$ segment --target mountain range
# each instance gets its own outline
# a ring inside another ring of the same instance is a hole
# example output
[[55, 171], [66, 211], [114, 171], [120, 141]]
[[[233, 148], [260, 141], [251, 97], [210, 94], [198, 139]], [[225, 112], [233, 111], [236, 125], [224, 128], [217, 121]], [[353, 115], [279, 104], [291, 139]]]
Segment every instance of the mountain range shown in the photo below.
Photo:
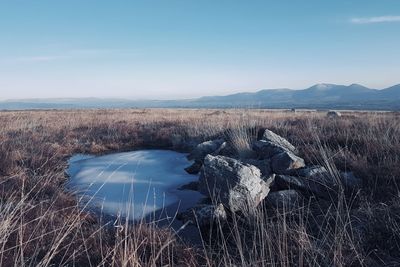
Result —
[[0, 101], [0, 109], [12, 110], [13, 109], [57, 109], [80, 108], [188, 108], [298, 108], [321, 109], [346, 109], [369, 110], [400, 110], [400, 84], [384, 89], [373, 89], [357, 84], [346, 85], [328, 84], [317, 84], [308, 88], [300, 90], [284, 89], [267, 89], [256, 92], [239, 93], [221, 96], [206, 96], [194, 99], [178, 100], [140, 100], [118, 99], [84, 98], [26, 99]]

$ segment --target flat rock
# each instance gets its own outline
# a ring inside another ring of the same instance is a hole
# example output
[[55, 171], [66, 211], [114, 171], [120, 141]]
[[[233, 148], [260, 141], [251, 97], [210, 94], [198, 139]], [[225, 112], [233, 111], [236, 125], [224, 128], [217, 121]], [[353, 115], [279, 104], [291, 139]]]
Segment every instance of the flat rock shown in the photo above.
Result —
[[267, 129], [266, 129], [263, 134], [261, 138], [261, 140], [270, 141], [268, 142], [274, 143], [281, 147], [285, 148], [285, 150], [295, 153], [296, 149], [291, 143], [284, 138]]
[[204, 161], [203, 167], [200, 174], [199, 183], [199, 191], [204, 194], [211, 197], [214, 202], [221, 203], [231, 211], [233, 212], [240, 211], [244, 212], [257, 206], [267, 195], [269, 191], [268, 183], [261, 179], [261, 173], [259, 169], [252, 165], [243, 163], [235, 159], [222, 156], [217, 156], [207, 155]]

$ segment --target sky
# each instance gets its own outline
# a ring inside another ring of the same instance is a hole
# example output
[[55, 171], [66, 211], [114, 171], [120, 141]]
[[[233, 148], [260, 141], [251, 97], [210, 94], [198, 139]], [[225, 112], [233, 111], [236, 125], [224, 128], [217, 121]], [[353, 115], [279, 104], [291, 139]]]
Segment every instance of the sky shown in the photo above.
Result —
[[284, 88], [302, 89], [317, 83], [359, 84], [378, 89], [400, 83], [400, 0], [394, 0], [274, 0], [156, 0], [152, 1], [94, 0], [71, 0], [65, 1], [43, 0], [0, 0], [0, 99], [71, 97], [86, 97], [146, 99], [179, 99], [265, 89]]

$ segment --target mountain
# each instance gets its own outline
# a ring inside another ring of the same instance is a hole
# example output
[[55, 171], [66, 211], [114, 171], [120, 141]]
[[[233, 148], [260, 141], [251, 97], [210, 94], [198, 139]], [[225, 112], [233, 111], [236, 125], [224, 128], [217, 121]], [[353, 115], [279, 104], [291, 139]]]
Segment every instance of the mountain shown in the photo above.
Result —
[[225, 96], [205, 97], [198, 99], [195, 103], [199, 106], [203, 107], [207, 106], [224, 107], [249, 107], [272, 108], [297, 108], [346, 109], [374, 109], [378, 110], [387, 109], [400, 109], [400, 85], [380, 90], [368, 88], [358, 84], [345, 85], [327, 84], [317, 84], [308, 88], [300, 90], [280, 89], [275, 89], [263, 90], [253, 93], [234, 94]]
[[103, 108], [213, 108], [299, 108], [322, 109], [395, 110], [400, 110], [400, 84], [381, 90], [368, 88], [358, 84], [345, 85], [327, 84], [317, 84], [308, 88], [300, 90], [294, 90], [285, 88], [281, 89], [267, 89], [252, 93], [237, 93], [229, 95], [219, 96], [206, 96], [194, 99], [178, 100], [139, 100], [117, 99], [85, 98], [49, 99], [28, 99], [0, 101], [0, 109], [12, 110], [13, 109], [36, 109]]
[[379, 97], [383, 99], [395, 99], [399, 100], [400, 96], [400, 84], [398, 84], [391, 87], [385, 89], [381, 91]]

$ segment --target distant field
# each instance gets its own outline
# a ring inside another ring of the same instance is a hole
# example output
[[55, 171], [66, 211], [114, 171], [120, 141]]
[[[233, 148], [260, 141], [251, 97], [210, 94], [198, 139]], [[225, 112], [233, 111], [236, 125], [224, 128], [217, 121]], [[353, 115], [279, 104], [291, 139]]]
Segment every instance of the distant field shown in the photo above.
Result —
[[[284, 110], [240, 109], [99, 109], [95, 110], [63, 110], [5, 111], [0, 113], [0, 266], [48, 265], [105, 266], [147, 266], [182, 265], [186, 266], [207, 265], [211, 266], [232, 265], [264, 266], [279, 265], [327, 266], [400, 265], [400, 257], [400, 114], [395, 112], [343, 111], [341, 117], [333, 119], [326, 116], [326, 112], [303, 110], [292, 112]], [[194, 247], [183, 242], [168, 229], [161, 229], [152, 224], [140, 224], [135, 226], [103, 227], [100, 220], [93, 215], [79, 211], [74, 195], [65, 191], [64, 186], [67, 179], [65, 173], [68, 158], [75, 153], [99, 154], [143, 148], [157, 148], [188, 151], [193, 144], [223, 135], [231, 141], [237, 150], [246, 149], [261, 128], [267, 128], [286, 138], [299, 149], [299, 155], [309, 163], [327, 164], [339, 170], [351, 171], [363, 180], [362, 190], [350, 198], [343, 198], [334, 203], [329, 203], [318, 213], [309, 207], [299, 207], [298, 212], [291, 214], [277, 212], [272, 215], [260, 211], [254, 229], [247, 225], [246, 231], [242, 231], [240, 224], [231, 226], [231, 235], [215, 235], [210, 239], [206, 232], [203, 247]], [[319, 215], [324, 217], [321, 224], [312, 223]], [[240, 232], [246, 232], [246, 238], [237, 238]]]

